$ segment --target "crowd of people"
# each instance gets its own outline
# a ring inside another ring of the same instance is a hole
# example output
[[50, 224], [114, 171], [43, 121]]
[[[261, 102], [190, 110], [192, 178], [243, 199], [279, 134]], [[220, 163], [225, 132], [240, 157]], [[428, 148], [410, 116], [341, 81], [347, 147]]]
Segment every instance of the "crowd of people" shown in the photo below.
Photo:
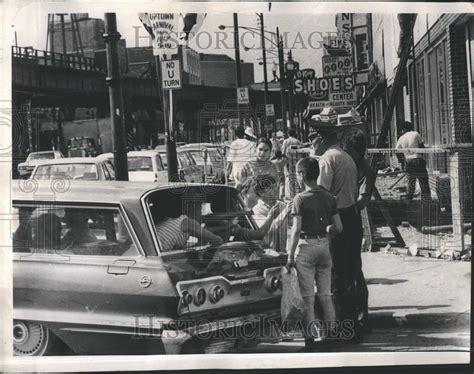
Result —
[[270, 138], [257, 138], [250, 129], [239, 128], [235, 129], [236, 140], [230, 144], [227, 160], [229, 177], [244, 196], [248, 208], [252, 210], [259, 227], [256, 231], [234, 227], [234, 235], [250, 240], [261, 239], [274, 250], [288, 254], [287, 269], [295, 267], [305, 305], [303, 321], [306, 351], [315, 351], [331, 339], [349, 340], [356, 339], [368, 328], [368, 293], [362, 269], [361, 248], [363, 233], [360, 211], [365, 208], [373, 176], [365, 158], [366, 145], [364, 133], [355, 133], [347, 138], [343, 146], [339, 145], [336, 128], [332, 125], [317, 127], [309, 136], [312, 146], [311, 157], [300, 158], [294, 150], [304, 145], [297, 137], [295, 129], [289, 129], [286, 140], [282, 131], [275, 132]]

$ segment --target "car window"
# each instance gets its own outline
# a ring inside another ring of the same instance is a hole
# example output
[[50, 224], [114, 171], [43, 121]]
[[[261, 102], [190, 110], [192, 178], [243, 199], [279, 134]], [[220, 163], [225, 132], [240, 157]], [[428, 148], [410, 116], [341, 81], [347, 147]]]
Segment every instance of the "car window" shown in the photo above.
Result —
[[89, 180], [99, 180], [96, 164], [90, 163], [75, 163], [73, 164], [65, 164], [45, 165], [41, 165], [37, 167], [32, 177], [32, 178], [37, 179], [43, 179], [48, 180], [54, 178], [80, 179]]
[[109, 175], [111, 180], [115, 180], [116, 179], [115, 170], [113, 164], [114, 163], [109, 160], [105, 160], [104, 162], [105, 168]]
[[155, 160], [157, 167], [157, 171], [161, 171], [164, 170], [164, 166], [162, 162], [162, 160], [160, 156], [161, 155], [157, 155], [155, 156]]
[[31, 154], [28, 156], [28, 160], [32, 160], [47, 159], [55, 159], [54, 152], [49, 152], [47, 153], [35, 153]]
[[181, 165], [181, 167], [185, 167], [192, 166], [196, 164], [192, 158], [186, 153], [185, 152], [181, 152], [177, 155]]
[[128, 160], [128, 171], [153, 171], [152, 161], [151, 157], [138, 157], [134, 156], [130, 157], [129, 155]]
[[137, 256], [139, 253], [134, 243], [118, 209], [62, 208], [40, 208], [32, 209], [28, 207], [17, 207], [16, 211], [17, 217], [13, 229], [13, 252], [45, 253], [75, 255], [102, 256]]
[[189, 151], [189, 155], [194, 158], [195, 162], [199, 165], [204, 165], [205, 163], [205, 161], [201, 151], [195, 150], [191, 151]]
[[160, 156], [163, 164], [166, 169], [167, 166], [167, 157], [166, 153], [160, 153]]

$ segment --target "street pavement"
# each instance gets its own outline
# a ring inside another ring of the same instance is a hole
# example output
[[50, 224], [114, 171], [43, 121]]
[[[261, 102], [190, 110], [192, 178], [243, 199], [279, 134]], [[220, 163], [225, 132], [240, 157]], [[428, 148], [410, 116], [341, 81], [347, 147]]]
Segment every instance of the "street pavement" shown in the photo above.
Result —
[[[470, 262], [452, 261], [420, 257], [402, 256], [384, 253], [367, 253], [362, 253], [364, 273], [369, 287], [369, 310], [372, 327], [371, 331], [365, 335], [359, 343], [336, 346], [334, 350], [340, 352], [363, 352], [431, 351], [469, 351], [470, 341], [470, 302], [471, 266]], [[291, 341], [282, 341], [273, 344], [263, 343], [256, 347], [239, 350], [248, 353], [295, 352], [301, 349], [304, 345], [302, 338], [296, 338]]]

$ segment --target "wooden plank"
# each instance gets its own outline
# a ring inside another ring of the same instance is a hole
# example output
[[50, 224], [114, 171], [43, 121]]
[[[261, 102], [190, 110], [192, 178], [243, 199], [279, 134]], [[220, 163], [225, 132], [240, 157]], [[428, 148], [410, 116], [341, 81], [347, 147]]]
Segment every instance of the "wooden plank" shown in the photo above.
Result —
[[451, 180], [451, 203], [452, 215], [454, 242], [460, 251], [465, 249], [464, 236], [464, 219], [463, 214], [462, 193], [462, 188], [461, 167], [458, 153], [457, 152], [449, 156], [449, 172]]
[[381, 204], [383, 200], [380, 194], [375, 185], [373, 187], [373, 193], [377, 206], [380, 210], [387, 224], [390, 228], [393, 234], [398, 245], [399, 245], [405, 248], [406, 244], [400, 233], [394, 223], [389, 211]]

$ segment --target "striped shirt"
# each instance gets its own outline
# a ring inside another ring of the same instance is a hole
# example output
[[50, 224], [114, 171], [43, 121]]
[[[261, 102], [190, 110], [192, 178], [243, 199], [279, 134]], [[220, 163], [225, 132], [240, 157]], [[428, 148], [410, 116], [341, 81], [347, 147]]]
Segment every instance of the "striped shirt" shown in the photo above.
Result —
[[155, 227], [157, 235], [160, 245], [162, 251], [167, 252], [178, 249], [183, 248], [187, 243], [188, 237], [189, 236], [182, 231], [182, 226], [183, 220], [187, 218], [187, 215], [182, 215], [177, 218], [167, 218], [157, 223]]

